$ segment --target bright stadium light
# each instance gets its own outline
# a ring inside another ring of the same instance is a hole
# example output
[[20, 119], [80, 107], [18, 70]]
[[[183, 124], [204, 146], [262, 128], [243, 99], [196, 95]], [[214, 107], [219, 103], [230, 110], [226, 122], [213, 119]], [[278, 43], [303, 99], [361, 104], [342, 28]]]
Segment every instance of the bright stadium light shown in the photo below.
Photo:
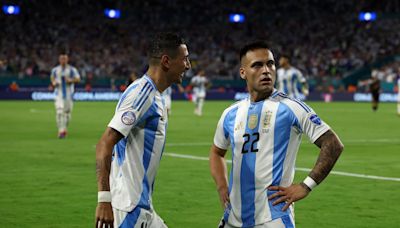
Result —
[[120, 14], [120, 10], [116, 9], [105, 9], [104, 12], [106, 17], [114, 19], [116, 19], [120, 18], [121, 12]]
[[245, 21], [245, 17], [244, 14], [240, 14], [236, 13], [237, 14], [230, 14], [229, 17], [229, 21], [233, 23], [243, 23]]
[[10, 15], [18, 15], [20, 11], [20, 10], [19, 6], [13, 5], [4, 5], [2, 8], [4, 13]]
[[359, 20], [362, 21], [375, 21], [377, 17], [376, 13], [374, 12], [361, 12], [359, 15]]

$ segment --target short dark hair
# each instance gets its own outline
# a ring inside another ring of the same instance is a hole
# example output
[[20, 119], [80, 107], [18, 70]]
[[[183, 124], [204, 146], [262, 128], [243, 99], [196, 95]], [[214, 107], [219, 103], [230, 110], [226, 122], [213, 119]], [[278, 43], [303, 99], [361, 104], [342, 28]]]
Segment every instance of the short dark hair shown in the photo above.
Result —
[[290, 59], [291, 59], [289, 54], [287, 53], [281, 53], [280, 56], [281, 58], [285, 58], [290, 61]]
[[258, 49], [266, 49], [270, 50], [269, 46], [266, 42], [262, 41], [256, 41], [249, 43], [245, 45], [240, 49], [239, 60], [241, 62], [243, 57], [248, 53], [246, 52], [252, 51]]
[[166, 54], [173, 58], [177, 56], [178, 52], [178, 49], [180, 45], [185, 44], [185, 42], [183, 38], [176, 34], [171, 32], [162, 32], [164, 33], [159, 33], [154, 36], [149, 45], [148, 52], [148, 57], [150, 62], [155, 59], [159, 59], [164, 54]]

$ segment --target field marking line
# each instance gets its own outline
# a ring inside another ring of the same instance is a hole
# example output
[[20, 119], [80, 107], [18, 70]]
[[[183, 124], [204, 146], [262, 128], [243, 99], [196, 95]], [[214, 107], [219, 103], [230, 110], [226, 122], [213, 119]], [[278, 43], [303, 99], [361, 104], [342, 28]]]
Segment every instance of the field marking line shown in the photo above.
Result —
[[[329, 173], [336, 175], [346, 176], [362, 178], [367, 179], [372, 179], [390, 181], [399, 181], [400, 183], [400, 178], [391, 177], [387, 177], [370, 175], [353, 173], [338, 171], [332, 171]], [[181, 154], [165, 152], [164, 155], [172, 157], [182, 158], [196, 160], [200, 160], [207, 161], [210, 159], [207, 157], [202, 157], [198, 156]], [[311, 170], [312, 169], [306, 168], [297, 167], [296, 170], [306, 172], [310, 172]], [[232, 163], [232, 161], [230, 160], [226, 160], [227, 163]]]
[[[343, 140], [344, 144], [347, 143], [388, 143], [393, 142], [397, 143], [398, 141], [400, 144], [400, 139], [387, 139], [384, 138], [380, 139], [357, 139]], [[193, 142], [191, 143], [167, 143], [166, 146], [183, 146], [181, 147], [188, 146], [211, 146], [211, 143], [209, 142]]]

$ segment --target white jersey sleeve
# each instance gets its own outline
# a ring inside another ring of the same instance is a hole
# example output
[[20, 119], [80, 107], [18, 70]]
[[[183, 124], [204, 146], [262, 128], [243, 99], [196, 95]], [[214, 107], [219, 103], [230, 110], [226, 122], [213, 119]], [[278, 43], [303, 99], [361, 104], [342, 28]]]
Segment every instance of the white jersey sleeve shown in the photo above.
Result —
[[298, 77], [299, 82], [301, 83], [305, 83], [306, 81], [306, 79], [299, 69], [295, 68], [295, 71]]
[[152, 105], [154, 97], [154, 89], [150, 83], [143, 83], [143, 81], [138, 81], [140, 82], [131, 84], [123, 94], [120, 99], [117, 106], [114, 116], [108, 125], [110, 127], [116, 130], [126, 137], [127, 137], [132, 128], [137, 125], [139, 121], [150, 107]]
[[80, 79], [80, 75], [78, 70], [74, 67], [72, 67], [71, 70], [71, 76], [72, 78], [76, 78]]
[[214, 145], [221, 149], [227, 150], [230, 145], [230, 143], [229, 132], [233, 129], [229, 129], [229, 123], [227, 122], [234, 120], [235, 116], [233, 110], [236, 108], [233, 104], [232, 106], [225, 110], [221, 116], [218, 123], [215, 134], [214, 139]]
[[329, 125], [320, 119], [313, 109], [312, 109], [303, 102], [296, 99], [292, 99], [288, 98], [282, 102], [288, 105], [295, 115], [299, 122], [300, 127], [302, 132], [307, 135], [312, 144], [314, 143], [319, 137], [330, 129]]

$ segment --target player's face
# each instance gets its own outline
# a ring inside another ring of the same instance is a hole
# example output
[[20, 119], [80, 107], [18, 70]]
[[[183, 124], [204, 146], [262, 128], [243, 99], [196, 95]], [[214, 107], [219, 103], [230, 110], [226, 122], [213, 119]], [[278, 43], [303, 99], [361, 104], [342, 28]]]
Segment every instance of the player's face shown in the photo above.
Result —
[[243, 57], [240, 70], [240, 74], [242, 78], [246, 80], [248, 86], [249, 92], [267, 93], [272, 93], [274, 85], [276, 78], [276, 70], [274, 58], [272, 52], [267, 49], [256, 49], [249, 52]]
[[60, 55], [59, 57], [59, 61], [60, 65], [65, 66], [68, 62], [68, 56], [66, 55]]
[[281, 67], [285, 67], [287, 65], [288, 61], [288, 59], [284, 57], [281, 57], [279, 60], [279, 64]]
[[183, 77], [185, 72], [191, 68], [191, 66], [189, 58], [189, 53], [186, 45], [182, 44], [179, 48], [178, 51], [178, 55], [174, 58], [171, 59], [170, 72], [170, 81], [173, 83], [178, 83], [178, 84], [182, 83]]

